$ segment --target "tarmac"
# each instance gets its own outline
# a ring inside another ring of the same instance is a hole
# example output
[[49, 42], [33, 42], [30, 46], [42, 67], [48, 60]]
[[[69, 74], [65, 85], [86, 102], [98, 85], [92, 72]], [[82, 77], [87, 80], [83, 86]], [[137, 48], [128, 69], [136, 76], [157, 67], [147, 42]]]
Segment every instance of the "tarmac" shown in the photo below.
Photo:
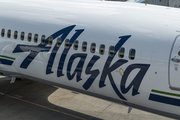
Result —
[[111, 102], [100, 99], [83, 94], [72, 91], [65, 89], [36, 82], [28, 80], [16, 80], [15, 83], [11, 84], [9, 79], [5, 77], [0, 77], [0, 120], [173, 120], [173, 119], [165, 117], [135, 109], [132, 110], [130, 114], [128, 114], [128, 107]]

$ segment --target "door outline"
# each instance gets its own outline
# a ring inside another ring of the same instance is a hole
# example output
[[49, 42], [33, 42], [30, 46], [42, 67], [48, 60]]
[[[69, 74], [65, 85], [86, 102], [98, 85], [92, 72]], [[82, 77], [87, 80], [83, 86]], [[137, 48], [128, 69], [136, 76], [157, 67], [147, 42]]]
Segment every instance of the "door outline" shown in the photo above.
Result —
[[169, 56], [168, 70], [168, 81], [170, 88], [170, 89], [175, 90], [176, 90], [180, 91], [180, 86], [179, 88], [177, 87], [173, 87], [170, 83], [170, 63], [172, 58], [171, 57], [173, 49], [178, 37], [180, 37], [180, 35], [178, 35], [176, 36], [171, 48]]

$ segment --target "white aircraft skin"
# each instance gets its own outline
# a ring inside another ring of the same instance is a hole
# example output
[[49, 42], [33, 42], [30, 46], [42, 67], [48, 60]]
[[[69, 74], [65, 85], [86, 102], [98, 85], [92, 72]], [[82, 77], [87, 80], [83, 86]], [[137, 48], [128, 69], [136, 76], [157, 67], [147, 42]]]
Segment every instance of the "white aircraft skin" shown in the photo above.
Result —
[[[4, 75], [12, 77], [12, 82], [18, 77], [27, 78], [35, 81], [39, 81], [54, 85], [56, 85], [88, 94], [105, 99], [158, 114], [174, 118], [180, 118], [180, 82], [178, 81], [180, 68], [178, 51], [179, 53], [180, 15], [180, 10], [176, 9], [158, 6], [122, 2], [98, 1], [62, 0], [31, 0], [27, 1], [17, 0], [0, 0], [0, 30], [5, 29], [4, 37], [0, 35], [0, 73]], [[126, 50], [123, 58], [119, 57], [119, 49], [123, 47]], [[115, 50], [114, 55], [109, 56], [109, 46], [115, 46]], [[101, 44], [105, 44], [105, 51], [103, 55], [98, 52]], [[87, 50], [82, 52], [82, 42], [87, 41]], [[95, 53], [90, 52], [92, 42], [96, 44]], [[46, 43], [41, 45], [41, 36], [46, 35]], [[74, 50], [74, 41], [79, 40], [78, 50]], [[59, 36], [63, 42], [59, 48], [56, 43]], [[65, 42], [69, 38], [71, 44], [66, 49]], [[135, 58], [129, 56], [129, 52], [135, 50]], [[38, 34], [38, 43], [34, 42], [34, 34]], [[47, 44], [52, 35], [53, 39], [53, 45]], [[30, 43], [28, 40], [28, 34], [32, 32], [32, 38]], [[14, 39], [14, 31], [18, 31], [17, 39]], [[21, 32], [25, 32], [24, 40], [21, 40]], [[8, 30], [11, 30], [11, 35], [8, 37]]]

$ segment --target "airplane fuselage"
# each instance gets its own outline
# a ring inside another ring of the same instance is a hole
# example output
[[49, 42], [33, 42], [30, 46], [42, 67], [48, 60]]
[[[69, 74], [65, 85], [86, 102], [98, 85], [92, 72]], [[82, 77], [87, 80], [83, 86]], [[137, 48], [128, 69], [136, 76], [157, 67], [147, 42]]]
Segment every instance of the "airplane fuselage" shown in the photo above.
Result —
[[180, 53], [178, 54], [180, 48], [178, 44], [180, 29], [180, 18], [179, 16], [180, 10], [177, 9], [139, 4], [115, 2], [107, 2], [95, 1], [91, 2], [85, 1], [67, 1], [57, 0], [41, 2], [37, 1], [24, 3], [17, 1], [9, 1], [5, 2], [1, 1], [0, 8], [0, 27], [1, 31], [0, 44], [0, 73], [7, 76], [27, 78], [36, 81], [40, 81], [78, 91], [123, 104], [174, 118], [180, 118], [180, 91], [180, 82], [178, 81], [179, 73], [179, 60]]

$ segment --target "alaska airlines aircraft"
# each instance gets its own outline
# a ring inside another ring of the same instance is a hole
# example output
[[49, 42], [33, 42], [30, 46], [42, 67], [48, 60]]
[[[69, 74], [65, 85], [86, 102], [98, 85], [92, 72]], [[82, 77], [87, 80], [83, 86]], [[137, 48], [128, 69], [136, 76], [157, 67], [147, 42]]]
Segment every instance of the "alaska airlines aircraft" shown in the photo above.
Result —
[[180, 119], [180, 36], [180, 10], [166, 7], [140, 4], [136, 4], [124, 2], [68, 0], [33, 0], [28, 1], [14, 0], [0, 0], [0, 65], [0, 74], [11, 77], [11, 83], [13, 83], [17, 77], [43, 82], [48, 84], [55, 85], [77, 91], [125, 105], [143, 110], [170, 117]]

